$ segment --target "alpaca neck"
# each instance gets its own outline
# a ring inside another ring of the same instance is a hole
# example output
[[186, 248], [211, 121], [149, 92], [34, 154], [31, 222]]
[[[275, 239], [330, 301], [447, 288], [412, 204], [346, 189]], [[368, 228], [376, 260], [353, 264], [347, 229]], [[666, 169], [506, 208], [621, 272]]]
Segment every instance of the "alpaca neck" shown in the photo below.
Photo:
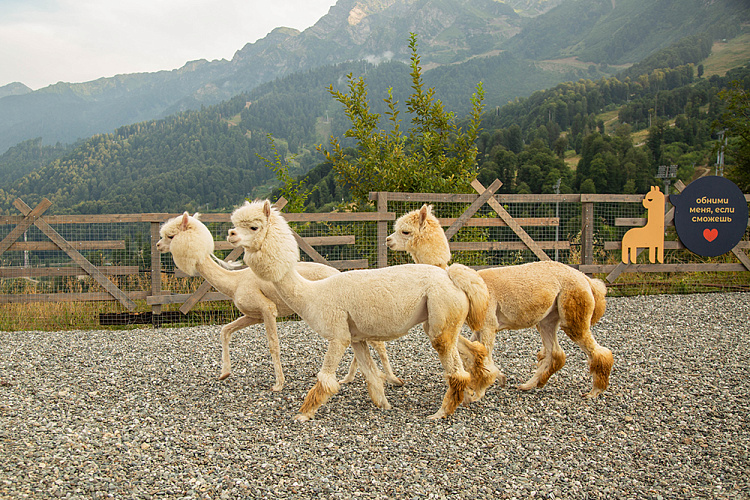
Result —
[[217, 263], [207, 254], [196, 263], [196, 270], [218, 291], [230, 297], [234, 296], [238, 281], [239, 275], [234, 273], [240, 273], [240, 271], [230, 271], [223, 268]]

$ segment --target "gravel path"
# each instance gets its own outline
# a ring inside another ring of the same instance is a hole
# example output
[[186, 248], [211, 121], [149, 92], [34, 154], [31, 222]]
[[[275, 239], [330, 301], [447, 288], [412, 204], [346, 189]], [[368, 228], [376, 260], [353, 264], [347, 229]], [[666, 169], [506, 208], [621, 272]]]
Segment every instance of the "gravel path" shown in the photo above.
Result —
[[[599, 342], [612, 350], [616, 358], [610, 388], [599, 400], [585, 401], [578, 395], [590, 389], [584, 354], [561, 333], [561, 343], [568, 356], [566, 365], [543, 389], [524, 394], [515, 388], [530, 375], [540, 341], [534, 329], [499, 333], [495, 356], [508, 378], [508, 386], [490, 388], [485, 399], [436, 423], [425, 418], [438, 409], [444, 390], [439, 363], [420, 327], [388, 346], [392, 364], [407, 385], [386, 389], [393, 410], [380, 411], [371, 404], [361, 375], [319, 410], [314, 421], [302, 424], [292, 421], [319, 367], [326, 345], [301, 322], [281, 323], [279, 329], [287, 384], [281, 393], [272, 393], [273, 374], [262, 327], [253, 327], [236, 335], [231, 347], [234, 372], [229, 379], [219, 382], [220, 352], [217, 326], [123, 331], [0, 332], [0, 498], [434, 498], [750, 498], [750, 375], [745, 350], [750, 343], [750, 293], [609, 298], [607, 313], [593, 331]], [[339, 369], [343, 377], [351, 357], [351, 350]]]

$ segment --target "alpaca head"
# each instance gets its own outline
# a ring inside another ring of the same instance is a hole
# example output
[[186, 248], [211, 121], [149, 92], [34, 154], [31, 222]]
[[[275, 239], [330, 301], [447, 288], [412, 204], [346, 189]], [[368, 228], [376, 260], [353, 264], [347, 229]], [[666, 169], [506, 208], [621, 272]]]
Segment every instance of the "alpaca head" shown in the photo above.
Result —
[[235, 247], [243, 247], [245, 251], [243, 259], [248, 266], [261, 278], [272, 282], [279, 281], [294, 265], [299, 259], [299, 249], [292, 233], [286, 221], [267, 199], [263, 201], [246, 202], [232, 213], [231, 220], [234, 226], [229, 232], [227, 240]]
[[196, 213], [194, 216], [190, 216], [187, 211], [183, 215], [170, 219], [163, 224], [160, 229], [160, 239], [157, 243], [157, 248], [161, 253], [171, 252], [176, 266], [185, 273], [192, 276], [197, 275], [196, 265], [203, 259], [210, 256], [214, 250], [214, 238], [208, 229], [199, 219], [200, 214]]
[[420, 209], [406, 213], [397, 220], [394, 226], [394, 232], [386, 238], [386, 244], [391, 250], [409, 252], [416, 263], [434, 265], [439, 267], [446, 268], [451, 256], [449, 245], [444, 232], [438, 220], [432, 213], [432, 206], [426, 204]]

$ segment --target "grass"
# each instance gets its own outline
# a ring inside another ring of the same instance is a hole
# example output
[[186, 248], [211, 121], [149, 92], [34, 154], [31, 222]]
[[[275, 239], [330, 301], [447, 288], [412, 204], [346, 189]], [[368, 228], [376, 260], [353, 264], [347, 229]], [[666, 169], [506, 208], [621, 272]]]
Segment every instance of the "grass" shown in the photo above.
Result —
[[713, 44], [711, 55], [703, 62], [704, 72], [703, 77], [707, 78], [713, 75], [724, 76], [731, 69], [748, 64], [750, 61], [750, 34], [744, 34], [724, 42], [720, 41]]

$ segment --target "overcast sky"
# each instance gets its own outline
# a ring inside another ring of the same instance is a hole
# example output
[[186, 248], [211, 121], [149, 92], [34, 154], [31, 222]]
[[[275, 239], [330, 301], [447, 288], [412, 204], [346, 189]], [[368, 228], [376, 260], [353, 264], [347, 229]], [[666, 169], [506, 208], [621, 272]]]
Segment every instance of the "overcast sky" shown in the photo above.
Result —
[[12, 82], [20, 82], [35, 90], [59, 82], [84, 82], [119, 74], [177, 69], [193, 59], [231, 59], [238, 49], [263, 37], [275, 27], [286, 26], [303, 31], [327, 13], [335, 0], [0, 0], [0, 87]]

